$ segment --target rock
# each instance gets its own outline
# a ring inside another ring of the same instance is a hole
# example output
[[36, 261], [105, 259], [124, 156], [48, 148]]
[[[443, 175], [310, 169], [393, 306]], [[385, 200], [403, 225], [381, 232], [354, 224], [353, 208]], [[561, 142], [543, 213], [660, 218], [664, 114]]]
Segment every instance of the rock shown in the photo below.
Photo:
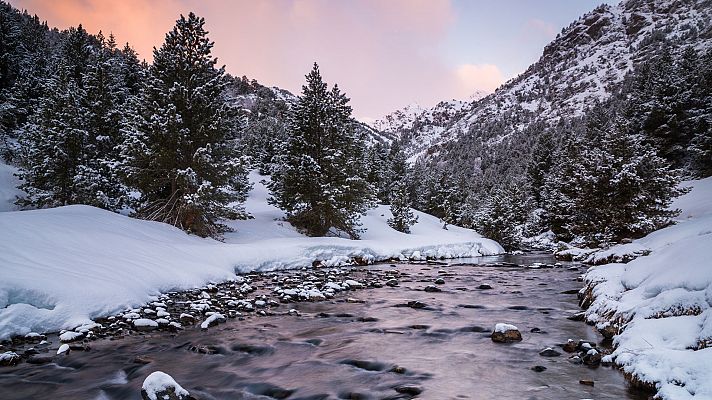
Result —
[[441, 292], [442, 290], [436, 286], [432, 285], [429, 285], [424, 288], [425, 293], [426, 292]]
[[190, 314], [185, 313], [181, 313], [179, 319], [182, 325], [194, 325], [197, 321], [196, 317]]
[[151, 331], [157, 329], [159, 325], [158, 322], [155, 321], [151, 319], [140, 318], [133, 321], [134, 327], [136, 330], [141, 331]]
[[391, 279], [385, 282], [386, 286], [393, 287], [394, 287], [398, 286], [399, 282], [395, 279]]
[[567, 317], [567, 319], [575, 321], [584, 321], [585, 319], [585, 312], [581, 312], [577, 313]]
[[536, 372], [542, 372], [546, 370], [547, 368], [543, 366], [538, 365], [533, 367], [530, 369]]
[[86, 334], [77, 332], [71, 331], [67, 331], [59, 335], [60, 342], [67, 343], [83, 339], [85, 335]]
[[422, 309], [426, 307], [427, 306], [423, 303], [419, 301], [409, 301], [407, 304], [408, 307], [415, 309]]
[[1, 354], [0, 355], [0, 366], [13, 366], [17, 365], [20, 361], [20, 357], [17, 353], [10, 351], [8, 351]]
[[440, 285], [445, 284], [445, 280], [442, 278], [438, 278], [433, 282], [436, 284]]
[[405, 368], [397, 365], [395, 365], [388, 371], [398, 374], [405, 374], [406, 370]]
[[502, 323], [495, 324], [495, 328], [491, 336], [492, 341], [502, 343], [506, 343], [519, 341], [523, 340], [521, 334], [517, 327], [513, 325]]
[[142, 386], [141, 395], [144, 400], [155, 400], [159, 399], [164, 400], [187, 400], [191, 399], [189, 392], [182, 388], [171, 376], [160, 371], [157, 371], [150, 374], [144, 381]]
[[568, 359], [569, 362], [576, 365], [582, 364], [582, 359], [578, 355], [574, 355]]
[[64, 354], [68, 354], [70, 351], [70, 346], [67, 344], [62, 344], [59, 348], [56, 353], [57, 355]]
[[215, 313], [211, 315], [201, 324], [201, 330], [206, 330], [210, 327], [212, 327], [218, 324], [219, 323], [225, 323], [226, 319], [222, 314], [218, 313]]
[[138, 364], [146, 365], [152, 362], [152, 361], [153, 360], [146, 356], [140, 355], [141, 356], [136, 356], [133, 361], [133, 363]]
[[402, 385], [399, 385], [394, 388], [396, 392], [413, 396], [416, 396], [422, 393], [423, 391], [422, 387], [412, 384], [406, 384]]
[[575, 352], [578, 348], [578, 343], [571, 339], [568, 339], [567, 343], [562, 346], [563, 350], [567, 352], [571, 353]]
[[491, 285], [487, 284], [482, 284], [478, 286], [478, 289], [483, 290], [489, 290], [494, 288]]
[[546, 348], [539, 352], [539, 355], [545, 357], [557, 357], [561, 355], [559, 352], [549, 347]]
[[49, 355], [33, 355], [27, 359], [27, 363], [37, 365], [47, 364], [53, 361], [53, 357]]
[[594, 366], [598, 366], [601, 362], [601, 354], [595, 349], [591, 349], [586, 352], [586, 353], [582, 358], [583, 362], [585, 365]]
[[590, 386], [594, 386], [594, 381], [592, 380], [584, 380], [586, 379], [578, 381], [580, 384]]

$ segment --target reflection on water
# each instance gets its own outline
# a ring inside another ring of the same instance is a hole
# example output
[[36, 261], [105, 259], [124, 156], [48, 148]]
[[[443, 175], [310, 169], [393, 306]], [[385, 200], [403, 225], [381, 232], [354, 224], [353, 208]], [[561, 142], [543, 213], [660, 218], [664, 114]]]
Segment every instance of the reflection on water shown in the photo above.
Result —
[[[328, 302], [282, 305], [285, 311], [296, 307], [302, 316], [251, 317], [243, 321], [230, 321], [204, 333], [194, 328], [176, 335], [156, 334], [93, 343], [90, 352], [74, 352], [56, 364], [37, 366], [22, 364], [15, 368], [0, 370], [0, 399], [63, 398], [140, 399], [140, 386], [145, 376], [156, 370], [164, 370], [199, 399], [359, 399], [410, 398], [419, 388], [423, 399], [601, 399], [646, 398], [629, 390], [620, 372], [604, 367], [594, 369], [569, 363], [566, 355], [548, 358], [539, 356], [538, 351], [573, 338], [597, 341], [601, 338], [590, 326], [564, 318], [577, 310], [576, 295], [561, 293], [579, 287], [577, 272], [566, 268], [536, 269], [475, 266], [400, 265], [400, 270], [409, 275], [402, 278], [399, 287], [387, 287], [350, 293], [356, 299], [346, 302], [344, 297]], [[491, 342], [488, 331], [499, 321], [518, 325], [525, 339], [520, 343], [500, 344]], [[537, 262], [554, 262], [548, 254], [467, 259], [476, 264], [509, 262], [527, 265]], [[437, 278], [443, 278], [442, 292], [433, 293], [422, 290]], [[424, 304], [424, 308], [394, 307], [414, 300]], [[582, 378], [596, 381], [593, 387], [578, 384]], [[530, 370], [536, 364], [548, 368], [541, 373]], [[494, 287], [490, 290], [475, 289], [484, 282]], [[375, 265], [373, 269], [394, 268], [387, 265]], [[150, 363], [135, 363], [137, 356]], [[535, 327], [545, 333], [529, 333]]]

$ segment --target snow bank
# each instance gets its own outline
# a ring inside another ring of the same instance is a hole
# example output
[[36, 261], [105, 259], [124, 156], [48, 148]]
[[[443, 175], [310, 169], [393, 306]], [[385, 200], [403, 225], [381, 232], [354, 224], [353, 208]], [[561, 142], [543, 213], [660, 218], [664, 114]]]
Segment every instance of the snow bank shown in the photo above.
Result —
[[712, 178], [687, 183], [693, 190], [676, 200], [671, 207], [683, 210], [676, 224], [657, 231], [628, 245], [611, 249], [610, 254], [622, 254], [634, 249], [650, 250], [650, 255], [639, 257], [626, 264], [616, 263], [591, 268], [585, 275], [587, 300], [592, 302], [586, 313], [588, 320], [594, 322], [600, 330], [615, 333], [614, 342], [616, 349], [612, 355], [616, 363], [636, 378], [656, 385], [660, 397], [667, 399], [712, 399]]
[[387, 207], [378, 206], [361, 219], [366, 231], [358, 241], [335, 237], [308, 238], [295, 231], [288, 223], [278, 220], [282, 215], [279, 210], [266, 204], [267, 190], [258, 181], [262, 178], [254, 173], [251, 177], [256, 184], [246, 207], [256, 218], [245, 221], [228, 221], [236, 231], [227, 235], [224, 243], [188, 235], [170, 225], [133, 219], [89, 206], [70, 206], [51, 209], [0, 213], [0, 338], [36, 331], [41, 332], [72, 328], [90, 322], [90, 318], [111, 314], [152, 301], [162, 292], [198, 287], [210, 282], [234, 279], [236, 272], [260, 271], [309, 266], [318, 259], [328, 265], [348, 264], [355, 258], [370, 262], [394, 258], [409, 259], [470, 257], [503, 253], [502, 246], [469, 230], [450, 225], [445, 231], [437, 218], [418, 212], [419, 221], [408, 235], [393, 230], [385, 222], [391, 215]]

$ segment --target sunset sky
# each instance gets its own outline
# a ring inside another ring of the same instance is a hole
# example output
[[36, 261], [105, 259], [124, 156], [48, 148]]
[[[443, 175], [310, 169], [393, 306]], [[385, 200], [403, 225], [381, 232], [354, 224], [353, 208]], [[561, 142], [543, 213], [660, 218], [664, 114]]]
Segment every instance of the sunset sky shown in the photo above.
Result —
[[214, 54], [232, 75], [246, 75], [270, 86], [274, 85], [298, 93], [312, 62], [317, 61], [328, 83], [337, 83], [351, 97], [355, 115], [361, 119], [377, 118], [414, 101], [426, 107], [451, 98], [466, 98], [477, 89], [492, 91], [500, 84], [522, 72], [537, 59], [543, 48], [557, 33], [580, 15], [600, 4], [603, 0], [452, 0], [363, 0], [359, 1], [317, 0], [232, 1], [228, 0], [9, 0], [16, 7], [37, 14], [52, 26], [64, 28], [82, 23], [89, 32], [113, 32], [120, 44], [127, 41], [149, 62], [153, 46], [159, 46], [179, 15], [191, 11], [205, 18], [211, 39], [215, 41]]

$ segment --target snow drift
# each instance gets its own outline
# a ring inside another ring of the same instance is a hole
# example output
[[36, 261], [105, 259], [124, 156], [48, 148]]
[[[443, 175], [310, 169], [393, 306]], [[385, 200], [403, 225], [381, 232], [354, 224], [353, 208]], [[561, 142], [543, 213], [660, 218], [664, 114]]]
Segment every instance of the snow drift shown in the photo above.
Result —
[[88, 206], [70, 206], [41, 210], [0, 212], [0, 338], [36, 331], [48, 331], [74, 327], [88, 322], [93, 317], [110, 314], [151, 301], [161, 292], [198, 287], [208, 282], [230, 280], [237, 273], [309, 266], [318, 259], [328, 265], [347, 264], [356, 258], [370, 262], [395, 258], [453, 258], [497, 254], [503, 252], [502, 246], [469, 230], [449, 225], [447, 231], [436, 217], [417, 212], [420, 221], [412, 228], [412, 234], [404, 234], [391, 229], [386, 222], [391, 215], [388, 206], [378, 206], [362, 218], [364, 233], [361, 241], [334, 237], [310, 238], [300, 234], [284, 221], [279, 210], [266, 204], [267, 191], [259, 181], [262, 177], [252, 173], [251, 178], [255, 186], [246, 205], [255, 219], [228, 222], [236, 231], [225, 236], [225, 243], [191, 236], [169, 225], [135, 219]]
[[587, 295], [593, 301], [586, 313], [588, 320], [595, 323], [599, 329], [616, 333], [614, 340], [617, 349], [611, 354], [616, 363], [639, 380], [655, 384], [660, 397], [667, 399], [712, 399], [712, 177], [699, 181], [689, 182], [684, 186], [692, 186], [692, 191], [676, 200], [671, 207], [683, 210], [676, 224], [657, 231], [628, 245], [614, 247], [606, 252], [605, 257], [621, 258], [641, 249], [651, 252], [646, 256], [639, 257], [626, 264], [616, 263], [591, 268], [585, 276]]

